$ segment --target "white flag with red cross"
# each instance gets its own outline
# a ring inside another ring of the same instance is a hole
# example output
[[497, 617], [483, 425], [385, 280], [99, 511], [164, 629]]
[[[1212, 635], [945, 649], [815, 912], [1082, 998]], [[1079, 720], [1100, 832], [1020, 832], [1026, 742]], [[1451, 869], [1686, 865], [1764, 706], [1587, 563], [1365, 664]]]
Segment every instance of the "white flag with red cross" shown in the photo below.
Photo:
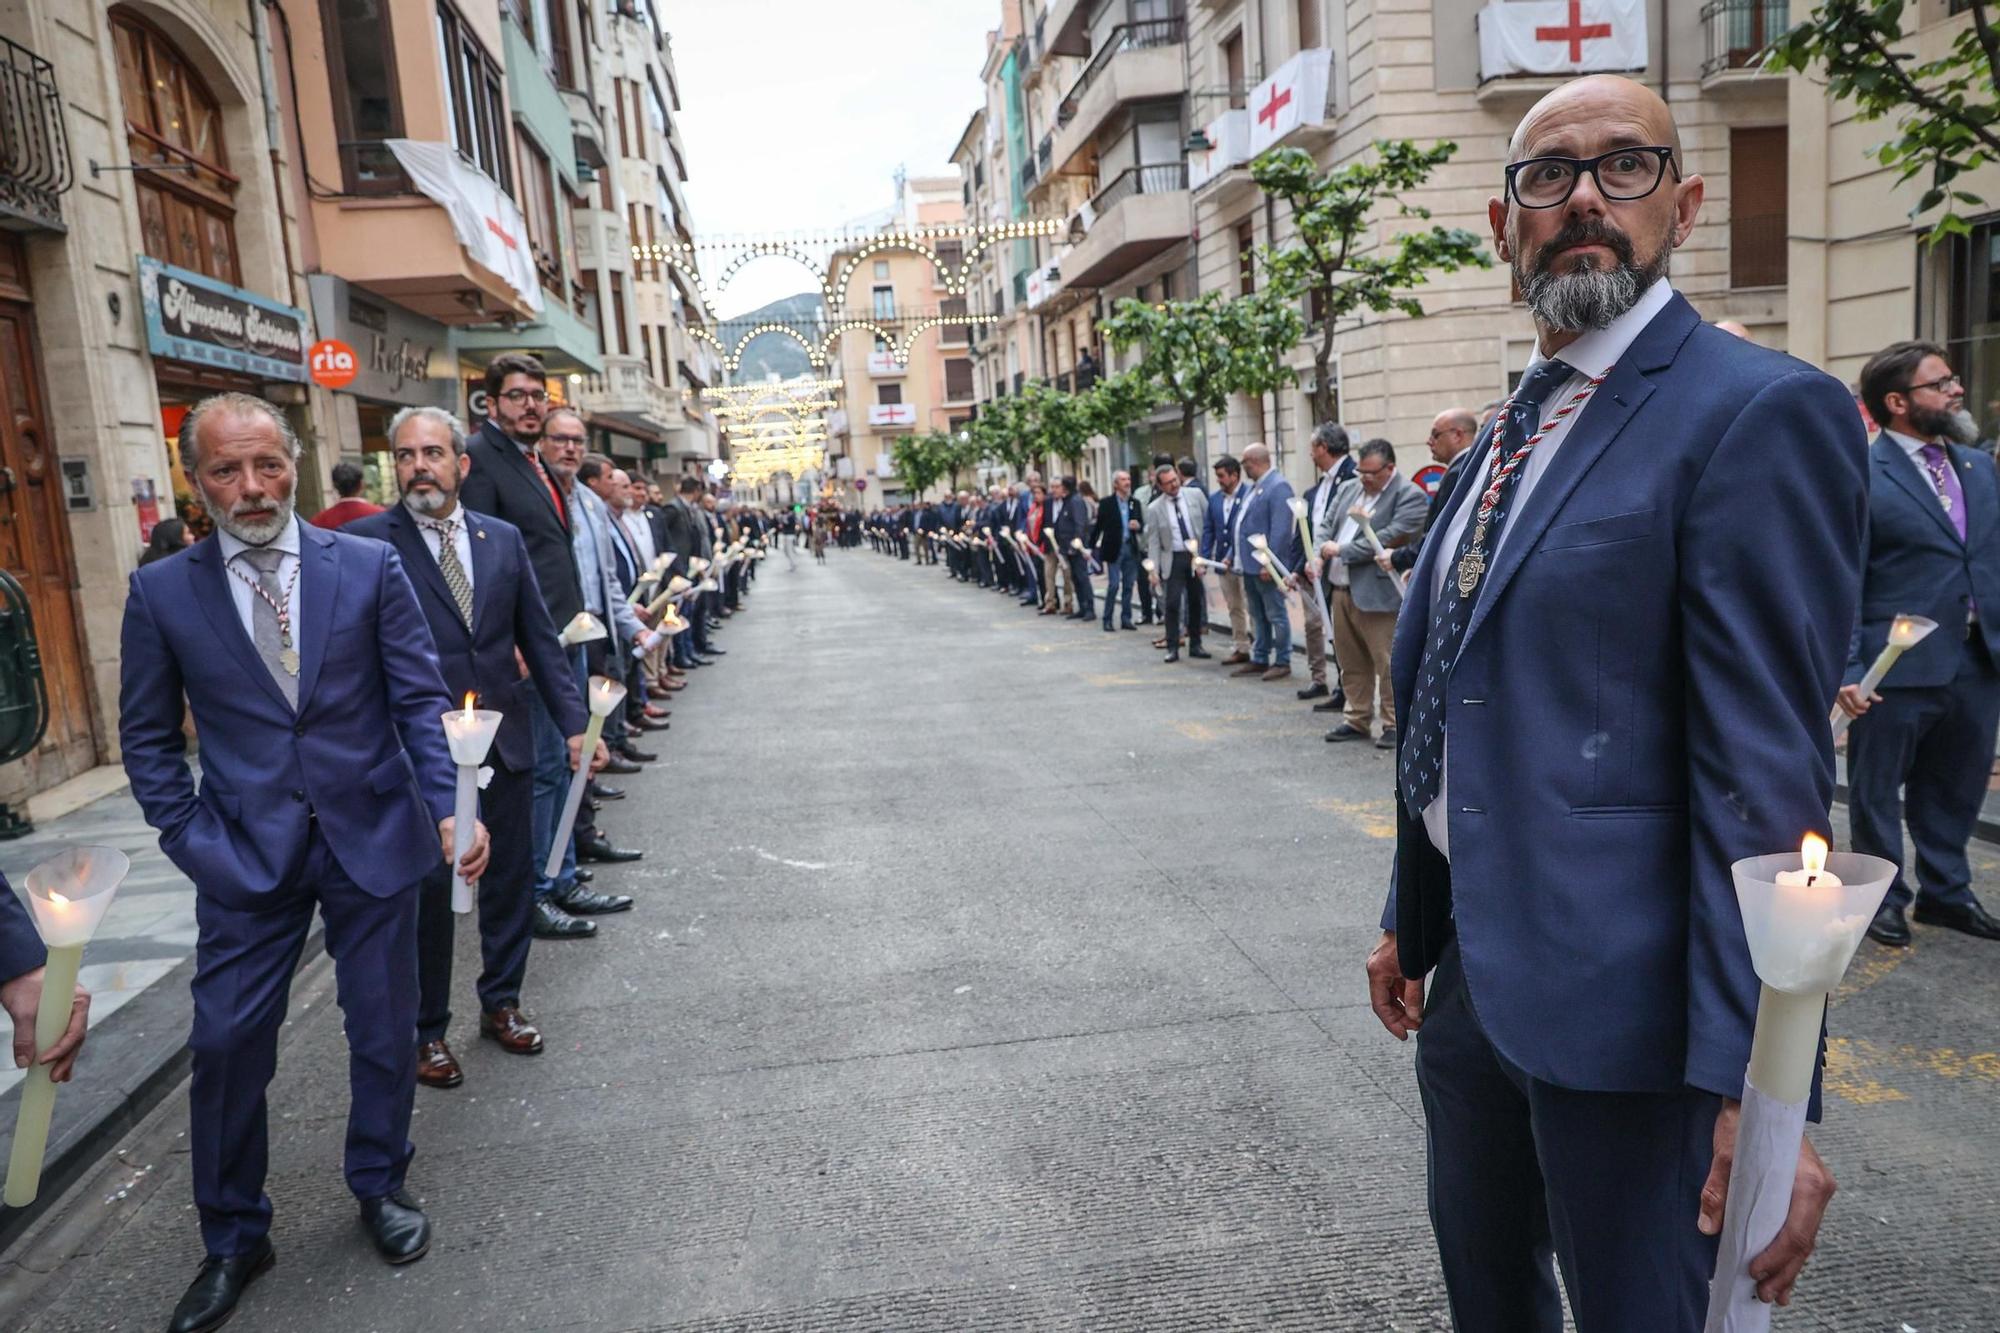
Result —
[[1649, 59], [1645, 0], [1505, 0], [1488, 4], [1479, 12], [1478, 27], [1482, 80], [1517, 74], [1546, 75], [1645, 69]]

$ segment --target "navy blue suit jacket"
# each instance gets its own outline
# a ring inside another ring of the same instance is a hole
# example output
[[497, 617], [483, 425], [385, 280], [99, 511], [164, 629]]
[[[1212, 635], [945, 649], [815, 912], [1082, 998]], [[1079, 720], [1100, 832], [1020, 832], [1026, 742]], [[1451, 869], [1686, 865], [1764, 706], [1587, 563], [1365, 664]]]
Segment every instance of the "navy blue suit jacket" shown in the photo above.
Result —
[[[430, 633], [399, 557], [384, 543], [300, 524], [301, 663], [296, 708], [287, 703], [241, 622], [214, 535], [176, 556], [138, 569], [131, 576], [121, 639], [120, 740], [131, 789], [163, 850], [203, 894], [234, 908], [253, 908], [301, 863], [315, 813], [327, 843], [350, 879], [371, 895], [385, 898], [415, 883], [443, 858], [436, 825], [454, 812], [454, 773], [440, 719], [450, 707]], [[187, 759], [181, 723], [190, 706], [199, 729], [202, 781], [198, 792]]]
[[[1233, 542], [1227, 530], [1224, 512], [1232, 500], [1219, 486], [1207, 495], [1208, 515], [1200, 540], [1201, 548], [1200, 553], [1204, 558], [1217, 561], [1229, 561], [1232, 555]], [[1239, 506], [1248, 496], [1248, 483], [1239, 483], [1236, 500]]]
[[46, 950], [28, 912], [4, 876], [0, 874], [0, 983], [8, 982], [45, 964]]
[[1270, 553], [1290, 572], [1295, 573], [1301, 568], [1304, 558], [1296, 521], [1287, 503], [1295, 495], [1289, 481], [1273, 467], [1256, 483], [1244, 477], [1243, 512], [1237, 524], [1237, 544], [1233, 559], [1233, 571], [1254, 578], [1261, 574], [1263, 566], [1255, 560], [1249, 537], [1260, 534], [1266, 537]]
[[[1398, 849], [1384, 927], [1397, 929], [1403, 974], [1424, 977], [1455, 931], [1470, 994], [1497, 1049], [1533, 1077], [1573, 1089], [1663, 1093], [1690, 1086], [1734, 1098], [1741, 1093], [1758, 993], [1728, 867], [1738, 858], [1794, 848], [1808, 829], [1826, 833], [1834, 776], [1828, 713], [1845, 661], [1859, 588], [1866, 505], [1864, 434], [1846, 388], [1823, 372], [1705, 325], [1678, 295], [1645, 327], [1587, 406], [1506, 529], [1445, 686], [1450, 862], [1397, 795]], [[1432, 576], [1447, 544], [1425, 542], [1397, 628], [1391, 672], [1399, 717], [1408, 717], [1431, 607]], [[1481, 487], [1461, 484], [1448, 509], [1471, 503]]]
[[571, 524], [576, 521], [573, 502], [559, 509], [556, 498], [522, 451], [489, 420], [468, 438], [466, 453], [473, 465], [461, 484], [459, 501], [476, 512], [490, 514], [520, 529], [537, 573], [537, 580], [554, 622], [565, 627], [584, 607], [584, 597], [572, 546]]
[[[477, 706], [501, 711], [503, 719], [491, 753], [498, 764], [513, 772], [532, 771], [536, 758], [529, 705], [536, 692], [565, 737], [580, 734], [588, 723], [570, 662], [558, 640], [519, 530], [500, 520], [461, 508], [457, 515], [465, 524], [472, 556], [473, 620], [469, 630], [415, 519], [401, 503], [347, 526], [345, 532], [388, 542], [414, 576], [419, 604], [429, 625], [450, 699], [462, 701], [468, 692], [478, 695]], [[515, 657], [517, 649], [529, 668], [529, 677], [520, 677]]]
[[1949, 684], [1960, 667], [1964, 625], [1973, 605], [1980, 608], [1979, 628], [1994, 659], [2000, 661], [2000, 483], [1993, 460], [1979, 450], [1951, 444], [1947, 449], [1965, 495], [1968, 535], [1962, 542], [1926, 471], [1885, 433], [1877, 438], [1869, 450], [1869, 513], [1859, 621], [1842, 683], [1857, 683], [1886, 643], [1890, 624], [1897, 614], [1918, 614], [1935, 620], [1941, 628], [1901, 656], [1886, 683], [1900, 688]]

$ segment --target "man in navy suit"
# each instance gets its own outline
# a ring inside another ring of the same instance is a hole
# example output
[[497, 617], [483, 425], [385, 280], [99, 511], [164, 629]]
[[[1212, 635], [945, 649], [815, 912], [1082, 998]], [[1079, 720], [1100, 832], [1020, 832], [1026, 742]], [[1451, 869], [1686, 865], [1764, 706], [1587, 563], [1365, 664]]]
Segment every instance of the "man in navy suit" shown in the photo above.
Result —
[[[1845, 388], [1822, 372], [1707, 326], [1665, 278], [1672, 251], [1694, 231], [1704, 185], [1684, 167], [1672, 114], [1653, 90], [1619, 76], [1571, 80], [1539, 101], [1517, 129], [1490, 219], [1494, 240], [1537, 324], [1538, 351], [1419, 556], [1396, 632], [1392, 672], [1399, 722], [1396, 860], [1381, 940], [1366, 965], [1376, 1016], [1398, 1037], [1421, 1031], [1415, 1069], [1427, 1119], [1430, 1212], [1457, 1328], [1555, 1333], [1564, 1326], [1557, 1261], [1579, 1333], [1692, 1333], [1702, 1326], [1759, 993], [1728, 868], [1736, 858], [1794, 848], [1807, 830], [1826, 831], [1834, 774], [1827, 716], [1848, 653], [1866, 512], [1865, 441]], [[1750, 1268], [1763, 1300], [1788, 1299], [1832, 1190], [1831, 1176], [1806, 1143], [1785, 1229]]]
[[[1899, 871], [1868, 933], [1881, 943], [1905, 947], [1912, 940], [1906, 914], [1914, 898], [1914, 919], [1985, 939], [2000, 939], [2000, 924], [1971, 891], [1966, 847], [1988, 787], [2000, 717], [2000, 497], [1992, 457], [1970, 446], [1978, 426], [1964, 407], [1964, 387], [1938, 344], [1901, 341], [1877, 353], [1862, 369], [1860, 387], [1864, 405], [1884, 430], [1869, 450], [1870, 509], [1858, 627], [1841, 689], [1840, 705], [1855, 720], [1847, 736], [1853, 848], [1891, 860]], [[1863, 699], [1858, 682], [1886, 642], [1892, 620], [1903, 613], [1935, 619], [1939, 628], [1900, 658], [1876, 695]], [[1899, 795], [1916, 855], [1917, 893], [1904, 880]]]
[[[1087, 546], [1092, 518], [1088, 504], [1079, 493], [1075, 476], [1064, 476], [1056, 480], [1052, 494], [1054, 548], [1074, 590], [1076, 608], [1067, 618], [1082, 620], [1092, 619], [1095, 615], [1093, 588], [1090, 578]], [[1078, 550], [1078, 542], [1084, 543], [1086, 549]]]
[[1209, 513], [1203, 535], [1201, 556], [1223, 566], [1218, 580], [1231, 628], [1232, 651], [1217, 664], [1226, 668], [1249, 663], [1251, 642], [1249, 615], [1243, 577], [1233, 564], [1237, 530], [1250, 489], [1243, 481], [1240, 460], [1224, 453], [1212, 465], [1217, 484], [1208, 497]]
[[1264, 537], [1269, 554], [1291, 574], [1303, 567], [1304, 552], [1288, 502], [1295, 494], [1287, 479], [1273, 468], [1269, 447], [1257, 442], [1244, 449], [1241, 461], [1249, 490], [1235, 523], [1235, 544], [1232, 556], [1233, 568], [1241, 574], [1254, 630], [1250, 659], [1230, 674], [1240, 676], [1256, 675], [1269, 682], [1291, 677], [1292, 638], [1284, 583], [1255, 558], [1252, 537]]
[[[265, 1100], [291, 980], [316, 907], [324, 923], [349, 1041], [351, 1098], [344, 1171], [374, 1244], [392, 1264], [420, 1259], [430, 1244], [430, 1224], [403, 1189], [415, 1079], [418, 883], [453, 850], [454, 771], [440, 721], [449, 707], [432, 640], [399, 556], [385, 544], [300, 524], [292, 508], [299, 444], [277, 409], [249, 395], [222, 393], [195, 405], [181, 431], [184, 468], [218, 530], [180, 556], [135, 571], [123, 619], [120, 739], [132, 792], [166, 853], [196, 886], [198, 915], [189, 1130], [194, 1193], [208, 1257], [173, 1316], [176, 1333], [212, 1327], [228, 1316], [247, 1283], [271, 1265]], [[190, 707], [200, 736], [201, 784], [198, 790], [187, 760], [183, 723]], [[483, 826], [459, 869], [476, 882], [488, 856]]]
[[[521, 1011], [520, 997], [533, 935], [533, 780], [536, 758], [529, 697], [538, 699], [568, 739], [571, 768], [576, 766], [587, 718], [571, 668], [539, 591], [519, 529], [461, 507], [457, 493], [469, 464], [462, 427], [452, 415], [431, 406], [399, 411], [386, 433], [403, 503], [350, 525], [346, 531], [389, 543], [413, 578], [451, 699], [476, 696], [476, 707], [500, 711], [504, 717], [487, 759], [493, 775], [479, 798], [484, 821], [492, 832], [491, 863], [478, 888], [478, 911], [483, 969], [478, 980], [479, 1034], [515, 1054], [539, 1054], [542, 1036]], [[447, 1043], [455, 920], [450, 905], [451, 869], [440, 861], [423, 881], [419, 911], [418, 1081], [446, 1089], [463, 1083], [463, 1071]]]

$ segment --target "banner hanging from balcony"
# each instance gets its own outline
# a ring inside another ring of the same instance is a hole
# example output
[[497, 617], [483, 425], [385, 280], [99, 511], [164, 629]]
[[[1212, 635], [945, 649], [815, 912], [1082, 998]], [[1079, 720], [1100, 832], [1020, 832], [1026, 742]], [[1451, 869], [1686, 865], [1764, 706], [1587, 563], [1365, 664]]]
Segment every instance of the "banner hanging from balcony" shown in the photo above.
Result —
[[1513, 75], [1548, 75], [1645, 69], [1649, 59], [1645, 0], [1515, 0], [1485, 5], [1478, 17], [1481, 81]]
[[539, 314], [544, 303], [523, 219], [518, 207], [488, 176], [462, 159], [451, 144], [394, 139], [383, 141], [419, 191], [442, 206], [450, 217], [455, 235], [471, 257], [504, 280], [529, 307]]
[[1251, 92], [1249, 103], [1248, 149], [1251, 159], [1278, 145], [1302, 127], [1319, 124], [1327, 118], [1332, 70], [1332, 51], [1326, 47], [1300, 51]]

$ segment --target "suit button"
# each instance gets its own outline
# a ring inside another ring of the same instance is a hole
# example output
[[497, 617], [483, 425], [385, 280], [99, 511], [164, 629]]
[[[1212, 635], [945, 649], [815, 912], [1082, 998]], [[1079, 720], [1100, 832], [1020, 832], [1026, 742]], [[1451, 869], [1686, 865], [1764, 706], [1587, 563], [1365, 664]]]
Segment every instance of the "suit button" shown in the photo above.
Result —
[[290, 794], [293, 801], [302, 803], [305, 799], [305, 792], [301, 789], [294, 789]]
[[303, 737], [306, 733], [306, 729], [305, 724], [301, 723], [294, 726], [294, 734], [298, 737]]

